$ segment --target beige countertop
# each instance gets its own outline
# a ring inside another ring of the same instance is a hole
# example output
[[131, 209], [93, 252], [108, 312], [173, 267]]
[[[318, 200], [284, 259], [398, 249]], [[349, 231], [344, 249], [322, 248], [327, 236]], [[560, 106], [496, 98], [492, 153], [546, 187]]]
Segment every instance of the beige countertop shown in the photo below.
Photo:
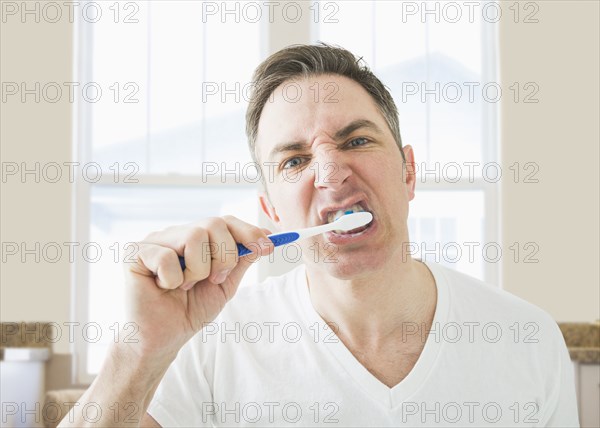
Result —
[[600, 323], [582, 323], [567, 322], [563, 323], [558, 323], [568, 348], [572, 360], [584, 364], [600, 364]]
[[[571, 359], [580, 363], [591, 364], [600, 364], [600, 323], [588, 323], [562, 322], [557, 324], [561, 330], [570, 353]], [[42, 347], [52, 348], [52, 342], [47, 338], [54, 338], [55, 334], [51, 329], [53, 328], [52, 323], [38, 322], [5, 322], [0, 324], [0, 348], [23, 347], [27, 347], [31, 348]]]
[[5, 355], [4, 348], [46, 348], [48, 353], [51, 354], [52, 348], [52, 342], [56, 337], [53, 324], [45, 322], [2, 322], [0, 325], [0, 359], [4, 359]]

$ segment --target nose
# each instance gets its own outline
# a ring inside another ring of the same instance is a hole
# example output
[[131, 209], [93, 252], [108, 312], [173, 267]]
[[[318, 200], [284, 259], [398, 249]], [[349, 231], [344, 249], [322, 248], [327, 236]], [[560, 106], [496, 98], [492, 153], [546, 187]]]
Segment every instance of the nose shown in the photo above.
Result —
[[314, 185], [316, 189], [326, 189], [337, 190], [342, 187], [352, 174], [352, 170], [344, 156], [344, 154], [339, 152], [336, 148], [324, 150], [320, 156], [316, 157], [314, 162], [310, 168], [314, 175]]

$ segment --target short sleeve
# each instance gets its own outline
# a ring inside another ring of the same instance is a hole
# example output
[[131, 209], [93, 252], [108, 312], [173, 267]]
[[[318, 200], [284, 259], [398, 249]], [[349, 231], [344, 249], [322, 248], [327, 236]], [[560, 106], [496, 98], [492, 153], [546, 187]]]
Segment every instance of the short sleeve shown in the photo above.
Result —
[[213, 421], [211, 416], [212, 394], [209, 382], [205, 374], [203, 360], [197, 351], [195, 342], [193, 338], [180, 350], [176, 358], [168, 369], [159, 385], [149, 406], [147, 412], [163, 427], [174, 427], [178, 426], [187, 427], [191, 426], [200, 427], [213, 427]]

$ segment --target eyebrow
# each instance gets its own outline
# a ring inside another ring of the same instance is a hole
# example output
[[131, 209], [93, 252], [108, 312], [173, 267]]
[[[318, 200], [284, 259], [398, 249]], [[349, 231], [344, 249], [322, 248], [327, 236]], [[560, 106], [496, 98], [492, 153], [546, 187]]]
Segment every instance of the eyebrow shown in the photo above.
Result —
[[[378, 134], [383, 134], [382, 130], [372, 121], [364, 119], [360, 119], [352, 122], [336, 132], [334, 136], [334, 140], [341, 140], [347, 137], [357, 130], [364, 128], [369, 129]], [[286, 142], [276, 145], [269, 154], [268, 159], [272, 159], [277, 155], [288, 152], [299, 151], [308, 147], [307, 143], [300, 141], [294, 142]]]

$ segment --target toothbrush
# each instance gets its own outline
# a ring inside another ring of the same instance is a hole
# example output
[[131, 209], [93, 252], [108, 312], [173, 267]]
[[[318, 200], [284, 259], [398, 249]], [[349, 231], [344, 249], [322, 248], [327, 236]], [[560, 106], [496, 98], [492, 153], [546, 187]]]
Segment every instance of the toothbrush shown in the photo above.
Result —
[[[276, 234], [268, 235], [268, 237], [273, 243], [275, 247], [288, 244], [300, 240], [331, 231], [336, 230], [348, 231], [366, 225], [372, 221], [373, 217], [371, 213], [367, 212], [356, 212], [348, 211], [336, 220], [330, 223], [312, 227]], [[239, 257], [252, 253], [252, 251], [240, 243], [237, 243], [238, 253]], [[179, 256], [179, 259], [182, 270], [186, 269], [184, 257]]]

